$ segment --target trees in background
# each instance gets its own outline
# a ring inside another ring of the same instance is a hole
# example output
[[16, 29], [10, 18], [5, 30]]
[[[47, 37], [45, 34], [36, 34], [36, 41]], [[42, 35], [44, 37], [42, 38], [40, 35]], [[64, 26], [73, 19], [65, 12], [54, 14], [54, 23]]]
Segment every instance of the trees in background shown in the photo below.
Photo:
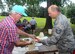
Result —
[[[45, 14], [42, 13], [45, 13], [47, 10], [47, 8], [40, 7], [39, 4], [40, 3], [44, 2], [45, 1], [47, 2], [47, 0], [6, 0], [5, 1], [7, 4], [10, 10], [12, 6], [18, 4], [19, 5], [23, 5], [24, 6], [25, 5], [27, 9], [27, 12], [28, 16], [32, 16], [41, 17], [39, 16], [43, 17], [41, 16], [45, 17]], [[67, 0], [50, 0], [51, 2], [50, 3], [54, 4], [62, 6], [61, 5]], [[62, 2], [61, 3], [61, 1], [62, 1]]]
[[[62, 5], [63, 7], [63, 4], [68, 0], [47, 0], [47, 10], [48, 8], [49, 6], [53, 4], [54, 4], [61, 7]], [[47, 11], [46, 20], [46, 24], [44, 29], [49, 30], [47, 29], [52, 29], [52, 21], [51, 17], [48, 16], [48, 11]]]
[[75, 4], [73, 3], [69, 4], [71, 5], [66, 6], [67, 8], [67, 14], [66, 12], [67, 17], [71, 19], [71, 23], [74, 24], [75, 24]]
[[70, 3], [70, 5], [66, 6], [67, 8], [67, 13], [66, 13], [68, 18], [70, 18], [75, 17], [75, 4], [74, 3]]
[[4, 10], [4, 6], [1, 0], [0, 1], [0, 11], [3, 12]]
[[53, 25], [52, 27], [52, 20], [50, 16], [48, 14], [48, 7], [53, 3], [51, 1], [53, 0], [47, 0], [47, 7], [46, 18], [46, 24], [44, 28], [45, 30], [52, 29]]
[[[61, 7], [61, 9], [64, 14], [67, 15], [68, 17], [73, 17], [75, 13], [75, 10], [74, 9], [75, 9], [74, 5], [71, 4], [71, 5], [69, 5], [64, 7], [64, 4], [67, 4], [67, 1], [69, 1], [69, 0], [6, 0], [6, 2], [11, 10], [11, 9], [12, 6], [15, 5], [15, 4], [22, 5], [24, 6], [25, 5], [27, 9], [26, 9], [26, 12], [27, 12], [28, 16], [30, 16], [30, 17], [46, 17], [46, 25], [45, 25], [45, 29], [51, 29], [52, 28], [52, 19], [48, 16], [48, 11], [47, 10], [49, 6], [52, 4], [55, 4]], [[39, 3], [41, 3], [45, 1], [47, 2], [47, 8], [44, 8], [39, 6]], [[73, 7], [72, 6], [73, 6]], [[74, 12], [74, 13], [73, 13]]]

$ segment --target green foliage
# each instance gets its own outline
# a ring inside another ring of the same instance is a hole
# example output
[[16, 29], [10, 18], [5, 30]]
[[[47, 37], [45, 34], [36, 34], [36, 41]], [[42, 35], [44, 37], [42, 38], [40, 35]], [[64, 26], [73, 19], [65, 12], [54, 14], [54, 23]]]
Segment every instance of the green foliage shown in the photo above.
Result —
[[75, 18], [71, 18], [70, 22], [73, 24], [75, 24]]
[[12, 5], [14, 5], [14, 3], [20, 5], [24, 5], [26, 2], [26, 0], [6, 0], [7, 2], [7, 4]]
[[61, 6], [62, 4], [61, 5], [61, 0], [51, 0], [52, 5], [53, 4], [57, 4], [55, 5]]
[[31, 5], [27, 8], [27, 12], [28, 16], [33, 17], [34, 17], [38, 16], [39, 10], [39, 5], [38, 7], [35, 3], [34, 7], [33, 4], [31, 7]]
[[75, 4], [71, 3], [71, 4], [67, 6], [67, 16], [70, 18], [75, 17]]
[[71, 3], [71, 4], [67, 6], [67, 17], [72, 19], [71, 20], [70, 22], [73, 24], [75, 24], [75, 4], [73, 3]]
[[[39, 18], [35, 17], [35, 19], [37, 23], [37, 27], [39, 28], [43, 28], [45, 26], [46, 20], [45, 18]], [[27, 19], [29, 21], [33, 18], [29, 17], [23, 17], [22, 19], [21, 17], [21, 21], [23, 21], [23, 19]], [[0, 16], [0, 21], [2, 21], [2, 19], [6, 18], [4, 17], [6, 16]], [[75, 31], [75, 24], [71, 24], [71, 26]], [[52, 24], [54, 24], [54, 18], [52, 21]], [[70, 19], [69, 18], [69, 20], [70, 20]]]
[[39, 17], [44, 17], [44, 12], [45, 8], [41, 7], [40, 6], [39, 13]]
[[[47, 0], [6, 0], [8, 5], [9, 5], [10, 10], [11, 8], [14, 4], [22, 5], [27, 4], [27, 14], [30, 16], [34, 16], [34, 17], [36, 16], [40, 17], [40, 16], [44, 17], [45, 16], [44, 12], [45, 13], [47, 9], [46, 9], [39, 7], [39, 3], [40, 3], [44, 1], [49, 1]], [[61, 2], [62, 0], [50, 0], [52, 4], [56, 4], [56, 5], [60, 6], [63, 5], [61, 4], [63, 3], [67, 0], [63, 0], [63, 2], [61, 3]], [[11, 5], [11, 6], [10, 7], [10, 5]], [[43, 15], [42, 16], [42, 14], [43, 14]]]

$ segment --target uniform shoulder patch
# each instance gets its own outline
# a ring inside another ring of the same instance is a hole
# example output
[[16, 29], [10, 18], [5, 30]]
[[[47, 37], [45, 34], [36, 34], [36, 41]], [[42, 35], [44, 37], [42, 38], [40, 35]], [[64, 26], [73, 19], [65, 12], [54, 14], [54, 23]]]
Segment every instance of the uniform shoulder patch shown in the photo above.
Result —
[[59, 34], [62, 32], [62, 29], [58, 28], [56, 28], [56, 33]]

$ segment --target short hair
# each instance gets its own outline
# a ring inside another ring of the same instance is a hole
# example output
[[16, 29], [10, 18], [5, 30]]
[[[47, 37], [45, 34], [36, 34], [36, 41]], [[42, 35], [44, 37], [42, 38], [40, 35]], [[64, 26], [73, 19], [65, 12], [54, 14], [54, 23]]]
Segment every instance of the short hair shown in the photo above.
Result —
[[34, 17], [31, 18], [34, 19]]
[[61, 12], [60, 7], [53, 5], [52, 7], [51, 5], [51, 10], [54, 11], [56, 11]]
[[9, 14], [16, 14], [18, 12], [12, 11], [10, 11]]

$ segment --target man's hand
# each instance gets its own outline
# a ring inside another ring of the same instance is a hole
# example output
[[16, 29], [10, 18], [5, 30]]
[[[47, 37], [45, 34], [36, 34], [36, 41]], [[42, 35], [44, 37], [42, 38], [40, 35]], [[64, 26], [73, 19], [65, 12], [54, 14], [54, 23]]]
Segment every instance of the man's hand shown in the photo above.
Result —
[[35, 42], [39, 42], [40, 44], [41, 40], [39, 38], [35, 38], [34, 40]]
[[24, 47], [24, 46], [32, 44], [32, 41], [24, 41], [20, 40], [16, 42], [15, 45], [16, 46]]
[[37, 38], [36, 37], [36, 36], [32, 34], [28, 34], [29, 37], [33, 39]]
[[32, 44], [32, 42], [28, 41], [26, 41], [25, 44], [28, 45]]
[[29, 34], [17, 28], [17, 33], [24, 36], [31, 37], [29, 38], [35, 39], [36, 36], [31, 34]]

